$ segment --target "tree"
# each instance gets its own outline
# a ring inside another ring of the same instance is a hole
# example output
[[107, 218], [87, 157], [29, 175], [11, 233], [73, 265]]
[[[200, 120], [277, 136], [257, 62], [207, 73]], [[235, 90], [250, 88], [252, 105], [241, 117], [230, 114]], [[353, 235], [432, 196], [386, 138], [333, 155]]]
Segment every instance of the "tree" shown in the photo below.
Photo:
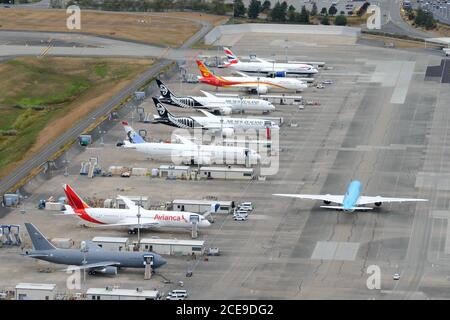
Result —
[[252, 19], [257, 19], [262, 9], [262, 6], [260, 1], [256, 0], [251, 0], [250, 4], [248, 8], [248, 17]]
[[243, 4], [242, 0], [234, 0], [234, 17], [242, 17], [245, 15], [246, 11], [245, 5]]
[[347, 25], [347, 18], [343, 15], [339, 15], [335, 17], [335, 19], [334, 24], [339, 26], [343, 26]]
[[270, 10], [271, 6], [271, 4], [270, 0], [265, 0], [263, 3], [262, 7], [261, 12], [265, 12], [266, 13]]
[[316, 3], [314, 2], [312, 6], [311, 13], [310, 12], [311, 16], [317, 16], [318, 12], [318, 9]]
[[328, 9], [328, 13], [330, 16], [334, 16], [337, 12], [337, 10], [335, 6], [333, 5]]
[[416, 15], [414, 19], [414, 24], [421, 27], [425, 27], [427, 29], [432, 29], [436, 27], [436, 22], [433, 17], [433, 14], [430, 12], [425, 12], [423, 9], [419, 8], [416, 13]]
[[[211, 4], [211, 12], [218, 15], [224, 15], [226, 12], [224, 0], [213, 0]], [[176, 1], [178, 2], [180, 0]]]
[[310, 14], [304, 5], [303, 5], [301, 9], [301, 11], [298, 18], [298, 22], [301, 24], [309, 24], [310, 22]]
[[326, 7], [323, 7], [321, 10], [320, 15], [326, 15], [327, 14], [327, 10]]
[[329, 17], [328, 15], [324, 15], [321, 20], [320, 23], [323, 25], [327, 25], [331, 24], [329, 22]]
[[296, 22], [297, 20], [297, 15], [296, 8], [292, 5], [291, 4], [288, 8], [287, 13], [288, 21], [292, 23]]
[[287, 7], [287, 3], [285, 2], [282, 4], [278, 1], [275, 5], [270, 14], [272, 20], [276, 22], [284, 22], [286, 21]]

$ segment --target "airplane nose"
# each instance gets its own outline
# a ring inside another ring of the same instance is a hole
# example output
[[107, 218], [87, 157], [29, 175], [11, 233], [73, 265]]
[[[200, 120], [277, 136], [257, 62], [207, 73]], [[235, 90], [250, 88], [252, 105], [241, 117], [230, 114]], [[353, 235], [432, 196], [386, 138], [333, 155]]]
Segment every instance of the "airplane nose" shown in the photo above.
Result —
[[207, 220], [205, 219], [206, 220], [202, 220], [200, 224], [201, 227], [208, 227], [212, 224]]
[[159, 257], [159, 267], [160, 267], [166, 264], [167, 262], [165, 259], [160, 256]]

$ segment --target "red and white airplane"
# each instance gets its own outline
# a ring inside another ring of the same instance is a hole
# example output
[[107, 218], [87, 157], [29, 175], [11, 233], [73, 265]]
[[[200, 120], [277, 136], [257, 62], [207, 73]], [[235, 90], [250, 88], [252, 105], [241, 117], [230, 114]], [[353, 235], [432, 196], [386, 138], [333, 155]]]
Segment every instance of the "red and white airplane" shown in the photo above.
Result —
[[223, 77], [214, 75], [200, 60], [196, 60], [198, 66], [202, 76], [198, 78], [200, 82], [219, 87], [230, 87], [245, 88], [250, 91], [253, 91], [259, 94], [266, 94], [269, 90], [282, 91], [303, 91], [307, 86], [306, 82], [294, 78], [280, 77], [276, 77], [272, 78], [268, 77], [261, 77], [249, 76], [243, 73], [237, 72], [241, 75], [240, 77], [230, 76]]
[[[128, 234], [136, 233], [138, 227], [142, 229], [167, 227], [170, 228], [190, 228], [194, 222], [201, 228], [208, 227], [212, 224], [203, 215], [195, 213], [179, 211], [147, 210], [141, 207], [138, 211], [138, 207], [134, 202], [128, 198], [123, 196], [118, 196], [126, 205], [128, 209], [100, 208], [93, 208], [87, 205], [76, 193], [69, 185], [65, 184], [63, 187], [66, 195], [68, 204], [64, 213], [70, 215], [76, 215], [83, 220], [106, 227], [117, 227], [124, 226], [129, 228]], [[211, 211], [217, 211], [219, 204], [212, 205]], [[136, 217], [139, 211], [140, 218]]]

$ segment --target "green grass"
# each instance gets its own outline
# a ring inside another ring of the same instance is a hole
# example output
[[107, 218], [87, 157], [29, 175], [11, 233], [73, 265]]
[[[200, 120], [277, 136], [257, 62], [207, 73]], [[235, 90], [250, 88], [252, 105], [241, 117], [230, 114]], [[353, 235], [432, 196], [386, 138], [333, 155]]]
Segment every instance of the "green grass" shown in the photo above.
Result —
[[[142, 65], [129, 61], [125, 63], [121, 60], [70, 58], [19, 58], [0, 64], [0, 118], [0, 176], [5, 174], [4, 168], [9, 165], [22, 159], [34, 144], [40, 132], [50, 123], [78, 106], [78, 102], [83, 100], [86, 95], [96, 97], [107, 92], [118, 82], [132, 78], [142, 71]], [[17, 136], [7, 136], [2, 134], [9, 130], [17, 130]]]

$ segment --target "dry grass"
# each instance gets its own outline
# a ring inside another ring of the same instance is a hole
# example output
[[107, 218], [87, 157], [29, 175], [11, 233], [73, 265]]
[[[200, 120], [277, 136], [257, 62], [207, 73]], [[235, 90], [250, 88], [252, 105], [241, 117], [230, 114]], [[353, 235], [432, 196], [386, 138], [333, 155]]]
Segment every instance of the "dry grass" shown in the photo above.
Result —
[[[23, 161], [29, 158], [51, 141], [55, 140], [60, 135], [95, 109], [106, 102], [119, 91], [129, 84], [146, 68], [152, 64], [152, 60], [71, 58], [21, 58], [15, 60], [20, 64], [0, 64], [0, 69], [10, 76], [0, 79], [0, 91], [8, 92], [8, 96], [3, 96], [0, 100], [0, 110], [3, 118], [9, 117], [9, 121], [4, 121], [2, 129], [8, 129], [15, 126], [24, 114], [29, 115], [32, 122], [19, 130], [19, 135], [14, 137], [0, 137], [0, 151], [1, 159], [0, 177], [4, 176], [19, 165]], [[3, 102], [21, 100], [25, 91], [38, 100], [41, 96], [49, 97], [56, 93], [54, 88], [62, 83], [70, 87], [74, 79], [83, 78], [89, 85], [86, 89], [70, 96], [64, 97], [63, 103], [48, 104], [45, 111], [32, 111], [28, 108], [19, 110]], [[11, 83], [15, 84], [24, 82], [31, 84], [41, 82], [38, 93], [24, 89], [13, 92], [7, 90]], [[47, 82], [41, 80], [39, 67], [48, 70]]]
[[42, 31], [65, 32], [78, 32], [94, 34], [122, 39], [127, 39], [152, 44], [162, 45], [175, 47], [179, 46], [194, 34], [201, 28], [201, 24], [181, 18], [196, 17], [215, 22], [221, 21], [218, 17], [204, 14], [173, 13], [167, 14], [163, 13], [159, 14], [104, 12], [85, 10], [81, 12], [81, 30], [68, 30], [66, 27], [66, 20], [68, 16], [64, 10], [53, 10], [5, 9], [0, 9], [0, 30], [21, 30]]
[[403, 39], [395, 38], [381, 35], [363, 34], [361, 36], [362, 40], [363, 39], [384, 41], [385, 44], [391, 43], [393, 44], [395, 48], [424, 48], [424, 43], [420, 41], [418, 41]]

